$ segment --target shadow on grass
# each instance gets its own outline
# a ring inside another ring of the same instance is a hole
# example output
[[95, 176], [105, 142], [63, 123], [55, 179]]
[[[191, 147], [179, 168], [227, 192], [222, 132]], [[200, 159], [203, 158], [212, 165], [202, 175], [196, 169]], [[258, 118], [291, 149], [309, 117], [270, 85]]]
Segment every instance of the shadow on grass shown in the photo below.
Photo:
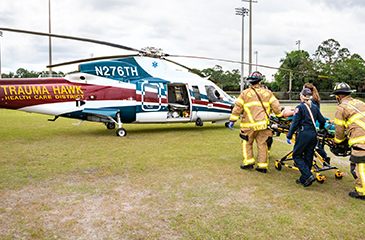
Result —
[[[124, 124], [122, 128], [125, 128], [127, 132], [127, 137], [131, 136], [135, 136], [155, 134], [180, 134], [201, 133], [205, 133], [211, 131], [228, 130], [223, 124], [218, 125], [214, 124], [207, 124], [201, 127], [191, 125], [181, 124], [174, 124], [173, 126], [165, 124]], [[117, 128], [113, 129], [106, 129], [106, 127], [100, 125], [96, 127], [89, 127], [78, 130], [72, 129], [59, 129], [54, 133], [58, 135], [69, 136], [78, 136], [76, 135], [85, 136], [93, 136], [97, 137], [104, 136], [111, 136], [116, 137], [116, 132]]]

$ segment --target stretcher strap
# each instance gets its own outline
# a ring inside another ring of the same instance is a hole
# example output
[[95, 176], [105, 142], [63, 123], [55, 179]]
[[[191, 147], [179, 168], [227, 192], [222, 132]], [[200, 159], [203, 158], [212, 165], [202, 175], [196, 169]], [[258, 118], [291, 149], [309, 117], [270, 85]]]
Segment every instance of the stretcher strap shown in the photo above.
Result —
[[306, 106], [308, 110], [313, 124], [316, 131], [317, 133], [317, 130], [314, 119], [313, 115], [310, 108], [309, 107], [306, 103], [304, 105]]

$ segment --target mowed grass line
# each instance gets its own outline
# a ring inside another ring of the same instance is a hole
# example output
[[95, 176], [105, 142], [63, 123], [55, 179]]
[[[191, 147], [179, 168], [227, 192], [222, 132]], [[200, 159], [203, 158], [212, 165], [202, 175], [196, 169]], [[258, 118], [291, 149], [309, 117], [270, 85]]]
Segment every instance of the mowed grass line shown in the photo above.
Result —
[[[203, 127], [197, 127], [193, 124], [180, 124], [124, 125], [128, 132], [127, 137], [117, 138], [114, 131], [109, 131], [101, 124], [85, 122], [78, 126], [72, 126], [78, 120], [60, 119], [55, 122], [46, 122], [47, 116], [0, 109], [0, 195], [0, 239], [213, 239], [362, 239], [364, 234], [364, 202], [348, 197], [348, 192], [354, 188], [354, 181], [350, 173], [347, 158], [333, 158], [332, 163], [347, 175], [341, 180], [336, 180], [333, 171], [323, 172], [327, 179], [323, 184], [315, 183], [310, 187], [304, 188], [295, 184], [300, 172], [284, 167], [280, 172], [274, 169], [274, 161], [289, 152], [293, 146], [284, 143], [285, 136], [276, 137], [270, 155], [270, 165], [268, 174], [262, 174], [255, 171], [243, 171], [239, 167], [242, 162], [238, 123], [232, 132], [222, 125], [205, 123]], [[335, 105], [322, 105], [321, 109], [325, 116], [333, 118]]]

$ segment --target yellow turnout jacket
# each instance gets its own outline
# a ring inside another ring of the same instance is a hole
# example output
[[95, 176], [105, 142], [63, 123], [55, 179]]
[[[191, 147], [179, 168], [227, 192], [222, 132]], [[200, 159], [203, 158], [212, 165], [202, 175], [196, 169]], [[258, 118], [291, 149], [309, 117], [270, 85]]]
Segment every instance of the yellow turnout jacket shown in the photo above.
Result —
[[[269, 123], [269, 119], [266, 117], [273, 111], [278, 117], [282, 117], [280, 104], [279, 102], [270, 90], [266, 89], [260, 87], [260, 83], [252, 86], [259, 95], [265, 108], [265, 112], [260, 101], [255, 92], [252, 88], [248, 88], [244, 90], [236, 100], [235, 105], [233, 109], [230, 117], [230, 121], [237, 121], [242, 113], [243, 115], [241, 121], [241, 128], [252, 128], [256, 131], [266, 129]], [[266, 110], [267, 116], [265, 113]]]

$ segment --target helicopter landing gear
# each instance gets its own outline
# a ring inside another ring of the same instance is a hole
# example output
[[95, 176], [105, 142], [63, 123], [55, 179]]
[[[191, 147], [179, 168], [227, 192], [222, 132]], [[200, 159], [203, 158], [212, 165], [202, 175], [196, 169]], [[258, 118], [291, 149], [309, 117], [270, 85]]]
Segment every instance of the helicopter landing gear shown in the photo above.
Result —
[[114, 122], [108, 122], [110, 123], [106, 123], [106, 125], [107, 129], [111, 130], [115, 129], [116, 125]]
[[127, 131], [123, 128], [118, 128], [116, 132], [116, 135], [120, 137], [123, 137], [127, 135]]
[[202, 122], [201, 118], [198, 117], [196, 121], [196, 126], [203, 126], [203, 120]]
[[117, 121], [113, 118], [109, 116], [108, 118], [113, 122], [111, 122], [106, 124], [107, 128], [110, 129], [114, 129], [118, 124], [118, 128], [116, 132], [116, 135], [120, 137], [123, 137], [127, 135], [127, 133], [126, 129], [122, 128], [122, 124], [123, 124], [121, 121], [120, 112], [119, 110], [116, 114], [116, 117]]

